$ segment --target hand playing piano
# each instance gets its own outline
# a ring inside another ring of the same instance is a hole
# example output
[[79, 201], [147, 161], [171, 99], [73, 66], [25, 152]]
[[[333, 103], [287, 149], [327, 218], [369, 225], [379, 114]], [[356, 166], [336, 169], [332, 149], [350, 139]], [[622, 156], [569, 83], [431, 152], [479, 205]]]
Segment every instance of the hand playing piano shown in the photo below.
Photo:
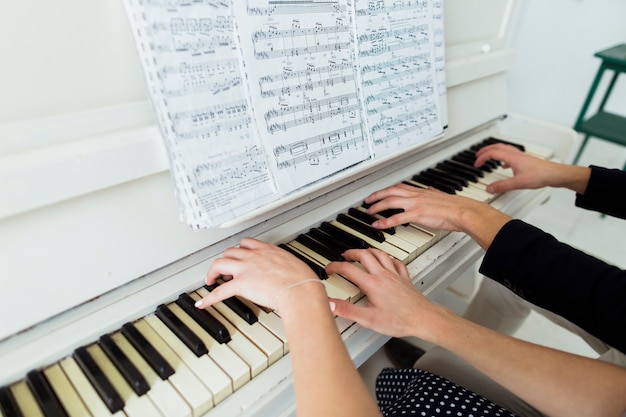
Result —
[[286, 251], [274, 245], [266, 243], [250, 238], [243, 238], [238, 247], [230, 248], [224, 251], [223, 257], [214, 261], [206, 276], [207, 285], [214, 284], [219, 277], [223, 277], [228, 282], [217, 287], [196, 304], [197, 307], [204, 307], [236, 295], [243, 297], [257, 304], [271, 308], [276, 308], [277, 297], [283, 289], [308, 279], [318, 279], [314, 272], [304, 263]]
[[501, 161], [504, 167], [513, 169], [514, 177], [494, 182], [487, 187], [487, 191], [495, 194], [517, 189], [536, 189], [548, 186], [568, 188], [581, 194], [585, 191], [591, 172], [590, 168], [563, 164], [535, 157], [528, 153], [521, 151], [514, 146], [502, 144], [496, 144], [483, 147], [476, 152], [475, 167], [482, 166], [486, 161], [493, 160]]
[[378, 229], [390, 228], [409, 223], [414, 223], [434, 229], [465, 232], [473, 238], [483, 249], [487, 249], [502, 226], [509, 221], [510, 217], [487, 204], [467, 197], [445, 193], [432, 188], [419, 188], [404, 184], [398, 184], [373, 193], [365, 199], [365, 202], [372, 205], [367, 209], [367, 213], [372, 215], [392, 209], [403, 209], [392, 216], [375, 221], [372, 226]]
[[331, 307], [335, 314], [357, 322], [363, 326], [387, 335], [397, 337], [412, 336], [425, 337], [415, 333], [427, 329], [434, 316], [443, 312], [441, 308], [430, 302], [412, 283], [405, 265], [401, 262], [382, 251], [375, 249], [356, 249], [346, 251], [343, 255], [346, 260], [359, 262], [365, 270], [359, 267], [352, 262], [331, 262], [326, 268], [327, 273], [337, 273], [347, 277], [367, 295], [368, 299], [367, 306], [362, 307], [343, 300], [331, 300]]

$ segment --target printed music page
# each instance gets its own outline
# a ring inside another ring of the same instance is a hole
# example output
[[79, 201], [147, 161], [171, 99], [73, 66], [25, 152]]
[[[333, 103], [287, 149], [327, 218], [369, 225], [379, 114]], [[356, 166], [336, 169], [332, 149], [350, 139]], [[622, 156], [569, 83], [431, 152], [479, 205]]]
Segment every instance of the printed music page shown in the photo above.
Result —
[[239, 1], [187, 0], [124, 0], [135, 38], [149, 93], [169, 156], [181, 217], [193, 228], [215, 227], [232, 222], [306, 187], [374, 159], [419, 145], [442, 134], [445, 114], [445, 89], [441, 1], [389, 0], [243, 0]]
[[360, 83], [364, 100], [367, 129], [371, 133], [375, 156], [379, 157], [431, 139], [443, 131], [439, 87], [435, 67], [435, 44], [432, 3], [427, 1], [356, 0], [356, 34], [358, 49]]
[[372, 152], [362, 130], [362, 123], [357, 91], [350, 9], [346, 0], [317, 2], [313, 1], [287, 2], [261, 0], [235, 1], [235, 15], [240, 37], [243, 59], [254, 111], [258, 116], [259, 133], [264, 144], [268, 147], [271, 167], [279, 192], [287, 193], [369, 158]]
[[126, 0], [127, 10], [133, 26], [152, 101], [170, 158], [171, 173], [174, 178], [181, 215], [190, 226], [196, 228], [212, 227], [235, 218], [278, 198], [268, 167], [265, 151], [256, 133], [253, 115], [242, 76], [239, 55], [235, 40], [235, 26], [229, 2], [195, 2]]

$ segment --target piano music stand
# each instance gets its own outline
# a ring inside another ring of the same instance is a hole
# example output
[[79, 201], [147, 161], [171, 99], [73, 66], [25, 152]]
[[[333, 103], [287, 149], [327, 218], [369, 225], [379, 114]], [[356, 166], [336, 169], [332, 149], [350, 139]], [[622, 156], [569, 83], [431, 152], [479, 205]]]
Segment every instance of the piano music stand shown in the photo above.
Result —
[[[626, 42], [595, 53], [594, 56], [600, 58], [602, 62], [590, 89], [574, 127], [575, 131], [586, 134], [573, 163], [577, 163], [589, 138], [594, 137], [621, 145], [626, 145], [626, 117], [612, 113], [604, 111], [604, 107], [613, 89], [619, 74], [626, 72]], [[596, 113], [585, 120], [586, 113], [603, 75], [605, 70], [612, 70], [614, 73], [602, 100]], [[626, 162], [623, 168], [626, 171]]]

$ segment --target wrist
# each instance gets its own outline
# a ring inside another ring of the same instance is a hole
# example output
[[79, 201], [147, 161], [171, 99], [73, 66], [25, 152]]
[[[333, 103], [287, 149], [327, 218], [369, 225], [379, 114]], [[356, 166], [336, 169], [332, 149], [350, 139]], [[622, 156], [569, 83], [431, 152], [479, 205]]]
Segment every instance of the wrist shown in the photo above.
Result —
[[459, 216], [460, 222], [459, 229], [470, 236], [482, 249], [487, 250], [500, 230], [507, 222], [511, 220], [511, 217], [492, 207], [487, 204], [479, 203], [475, 203], [460, 212]]
[[320, 306], [329, 311], [328, 297], [323, 282], [317, 278], [311, 279], [304, 279], [281, 289], [276, 295], [275, 302], [275, 312], [281, 316], [284, 321], [310, 316], [310, 312]]

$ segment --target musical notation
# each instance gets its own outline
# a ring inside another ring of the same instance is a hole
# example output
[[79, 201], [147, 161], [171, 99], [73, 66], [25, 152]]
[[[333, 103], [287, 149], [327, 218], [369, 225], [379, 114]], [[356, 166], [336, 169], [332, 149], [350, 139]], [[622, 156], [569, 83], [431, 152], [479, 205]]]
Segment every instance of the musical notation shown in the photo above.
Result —
[[442, 0], [124, 0], [132, 23], [150, 94], [170, 157], [171, 172], [176, 184], [182, 216], [194, 228], [212, 227], [234, 219], [294, 191], [365, 161], [427, 141], [442, 132], [442, 116], [445, 112]]
[[443, 130], [440, 109], [442, 105], [438, 89], [442, 86], [437, 81], [434, 69], [435, 64], [433, 14], [434, 6], [430, 1], [355, 0], [356, 33], [360, 83], [364, 100], [365, 121], [370, 132], [375, 155], [380, 156], [413, 144], [417, 144], [435, 136]]

